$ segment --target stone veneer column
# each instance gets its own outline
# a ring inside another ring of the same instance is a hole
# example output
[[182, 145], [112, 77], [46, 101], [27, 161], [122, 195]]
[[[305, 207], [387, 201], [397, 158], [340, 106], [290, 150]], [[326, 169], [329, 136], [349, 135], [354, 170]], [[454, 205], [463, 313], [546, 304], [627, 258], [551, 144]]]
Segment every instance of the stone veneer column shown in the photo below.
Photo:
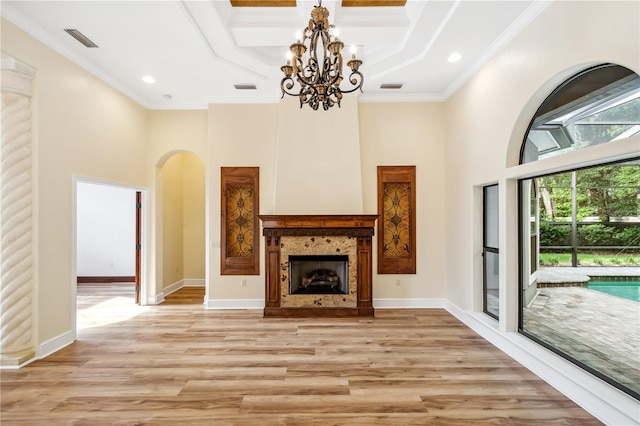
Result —
[[0, 363], [2, 367], [19, 365], [35, 356], [33, 333], [34, 266], [32, 179], [31, 94], [31, 82], [35, 69], [2, 52], [1, 61], [1, 106], [0, 177], [0, 355]]

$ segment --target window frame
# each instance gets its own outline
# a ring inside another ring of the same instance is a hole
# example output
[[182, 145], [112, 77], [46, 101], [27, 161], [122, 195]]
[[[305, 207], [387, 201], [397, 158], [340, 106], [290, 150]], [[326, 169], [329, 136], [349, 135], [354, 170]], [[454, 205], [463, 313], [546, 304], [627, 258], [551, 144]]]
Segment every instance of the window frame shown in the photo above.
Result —
[[[498, 255], [498, 266], [499, 264], [499, 247], [493, 247], [488, 245], [487, 240], [487, 189], [494, 187], [499, 191], [499, 183], [482, 186], [483, 194], [483, 240], [482, 244], [483, 276], [483, 312], [488, 315], [497, 320], [500, 320], [499, 309], [498, 310], [498, 314], [491, 313], [488, 309], [487, 266], [487, 253], [493, 253]], [[499, 197], [497, 197], [497, 207], [496, 212], [499, 212]], [[498, 293], [498, 303], [500, 297]], [[498, 271], [498, 280], [500, 275]], [[499, 215], [498, 217], [498, 225], [499, 223]]]

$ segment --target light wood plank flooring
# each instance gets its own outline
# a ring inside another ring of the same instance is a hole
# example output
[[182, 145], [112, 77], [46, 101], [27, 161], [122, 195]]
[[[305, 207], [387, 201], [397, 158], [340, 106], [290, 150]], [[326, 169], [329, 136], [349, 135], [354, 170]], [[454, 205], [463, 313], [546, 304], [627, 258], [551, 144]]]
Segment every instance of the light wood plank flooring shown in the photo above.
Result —
[[[83, 319], [77, 342], [50, 356], [18, 370], [1, 371], [1, 425], [188, 425], [411, 425], [600, 425], [596, 419], [471, 331], [444, 310], [376, 310], [376, 319], [264, 319], [258, 310], [236, 311], [206, 311], [202, 305], [202, 293], [168, 298], [164, 305], [149, 307], [134, 306], [132, 295], [108, 291], [103, 295], [79, 290], [78, 311], [92, 309], [102, 317], [113, 310], [116, 319]], [[191, 297], [197, 304], [182, 304]]]
[[183, 287], [183, 288], [165, 297], [164, 305], [189, 304], [197, 304], [201, 305], [204, 303], [205, 289], [202, 287]]

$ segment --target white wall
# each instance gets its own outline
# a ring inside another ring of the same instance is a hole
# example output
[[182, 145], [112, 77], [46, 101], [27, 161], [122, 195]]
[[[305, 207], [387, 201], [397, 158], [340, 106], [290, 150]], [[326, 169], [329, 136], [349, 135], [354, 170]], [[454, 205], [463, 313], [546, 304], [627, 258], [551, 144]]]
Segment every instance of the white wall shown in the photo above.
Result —
[[135, 276], [135, 206], [136, 194], [134, 190], [123, 188], [79, 182], [77, 188], [77, 276]]

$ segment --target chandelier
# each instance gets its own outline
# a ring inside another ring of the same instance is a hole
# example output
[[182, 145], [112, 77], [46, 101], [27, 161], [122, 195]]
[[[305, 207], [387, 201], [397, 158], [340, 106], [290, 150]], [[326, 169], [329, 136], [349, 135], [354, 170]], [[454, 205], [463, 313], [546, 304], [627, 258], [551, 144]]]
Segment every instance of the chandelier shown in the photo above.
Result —
[[[336, 104], [340, 107], [340, 102], [344, 93], [350, 93], [358, 90], [362, 91], [363, 76], [358, 70], [363, 61], [355, 57], [355, 46], [351, 48], [352, 57], [346, 64], [351, 70], [349, 81], [352, 87], [348, 90], [343, 90], [339, 87], [343, 79], [343, 60], [341, 51], [344, 46], [343, 42], [339, 39], [334, 25], [330, 25], [328, 20], [329, 12], [322, 4], [320, 0], [318, 6], [314, 6], [308, 25], [299, 35], [297, 41], [290, 46], [289, 60], [281, 68], [285, 76], [281, 81], [282, 99], [286, 95], [299, 97], [301, 109], [305, 103], [316, 111], [321, 104], [323, 109], [327, 110]], [[296, 94], [294, 87], [298, 83], [299, 90]]]

